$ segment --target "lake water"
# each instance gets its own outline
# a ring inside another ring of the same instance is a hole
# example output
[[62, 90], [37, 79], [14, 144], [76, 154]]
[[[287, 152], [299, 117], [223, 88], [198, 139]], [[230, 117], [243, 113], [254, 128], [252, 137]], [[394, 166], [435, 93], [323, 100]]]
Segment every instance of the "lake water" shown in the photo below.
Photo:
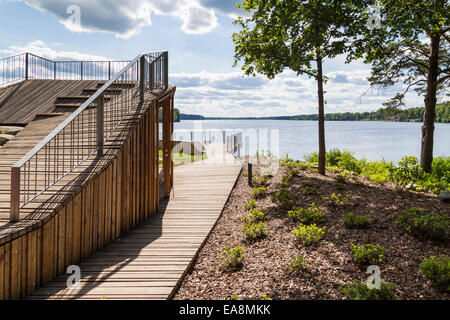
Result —
[[[266, 151], [270, 150], [276, 156], [283, 157], [287, 154], [294, 159], [303, 160], [304, 155], [318, 150], [318, 126], [316, 121], [266, 120], [214, 120], [192, 121], [185, 120], [175, 124], [174, 140], [191, 140], [191, 131], [195, 130], [193, 140], [209, 139], [222, 142], [223, 138], [222, 130], [225, 130], [227, 135], [237, 131], [243, 131], [244, 140], [244, 146], [241, 154], [255, 154], [257, 149]], [[399, 161], [405, 154], [420, 157], [421, 123], [366, 121], [326, 121], [325, 125], [326, 145], [327, 150], [333, 148], [346, 149], [354, 153], [357, 158], [365, 157], [369, 160], [378, 160]], [[450, 156], [450, 124], [436, 123], [435, 127], [434, 156]], [[210, 130], [202, 135], [201, 130]]]

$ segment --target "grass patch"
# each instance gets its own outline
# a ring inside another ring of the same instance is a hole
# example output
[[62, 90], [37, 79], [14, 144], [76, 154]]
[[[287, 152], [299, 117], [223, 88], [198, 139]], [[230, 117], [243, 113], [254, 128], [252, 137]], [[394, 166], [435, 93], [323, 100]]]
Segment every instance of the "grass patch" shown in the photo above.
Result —
[[339, 290], [345, 295], [347, 299], [354, 300], [397, 300], [395, 293], [397, 286], [396, 284], [389, 282], [382, 282], [379, 289], [375, 288], [369, 289], [367, 285], [358, 281], [359, 280], [354, 280], [353, 284], [349, 284], [339, 287]]
[[370, 216], [368, 215], [358, 215], [350, 212], [343, 218], [343, 222], [344, 226], [348, 229], [364, 229], [369, 227], [370, 223]]

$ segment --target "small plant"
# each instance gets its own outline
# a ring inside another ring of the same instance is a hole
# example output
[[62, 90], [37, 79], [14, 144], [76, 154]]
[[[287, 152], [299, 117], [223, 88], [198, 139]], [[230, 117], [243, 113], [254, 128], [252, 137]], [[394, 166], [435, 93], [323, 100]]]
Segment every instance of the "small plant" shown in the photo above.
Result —
[[260, 239], [265, 237], [268, 236], [269, 232], [266, 228], [266, 223], [264, 222], [259, 222], [257, 223], [251, 222], [247, 223], [246, 223], [242, 229], [242, 231], [245, 235], [247, 239], [252, 240]]
[[302, 187], [314, 187], [314, 183], [310, 180], [306, 179], [305, 181], [304, 179], [301, 183]]
[[291, 169], [287, 174], [283, 176], [282, 181], [280, 183], [280, 187], [289, 187], [291, 181], [294, 175], [294, 173]]
[[359, 215], [349, 212], [343, 219], [343, 223], [346, 228], [351, 229], [362, 229], [367, 228], [370, 224], [370, 216], [368, 215]]
[[349, 284], [339, 287], [339, 290], [345, 295], [347, 299], [354, 300], [394, 300], [398, 299], [395, 293], [397, 285], [391, 282], [382, 282], [379, 289], [375, 288], [370, 289], [365, 283], [362, 283], [357, 280], [354, 280], [353, 284]]
[[405, 156], [398, 162], [396, 167], [393, 166], [389, 168], [389, 174], [390, 178], [395, 184], [397, 190], [404, 190], [408, 184], [413, 185], [421, 179], [423, 174], [422, 170], [419, 165], [417, 158], [412, 156]]
[[299, 273], [307, 269], [307, 264], [306, 260], [299, 256], [294, 256], [287, 261], [287, 267], [290, 273]]
[[332, 193], [331, 195], [327, 196], [322, 196], [322, 199], [330, 203], [331, 205], [336, 206], [348, 206], [352, 197], [352, 196], [348, 194], [344, 194], [346, 195]]
[[343, 172], [339, 174], [335, 177], [335, 181], [339, 183], [344, 184], [347, 182], [348, 176], [345, 172]]
[[244, 255], [244, 250], [242, 247], [238, 246], [234, 248], [228, 246], [224, 248], [224, 249], [219, 256], [219, 263], [216, 267], [221, 268], [228, 270], [236, 270], [242, 267], [243, 263]]
[[353, 259], [355, 263], [364, 264], [378, 264], [383, 262], [385, 255], [386, 249], [385, 249], [378, 245], [366, 244], [359, 247], [353, 244], [350, 244], [350, 248], [353, 253]]
[[267, 193], [267, 189], [268, 188], [260, 186], [262, 187], [256, 187], [252, 189], [251, 194], [251, 195], [253, 199], [257, 199], [265, 197]]
[[295, 203], [298, 198], [297, 194], [294, 193], [284, 188], [282, 189], [272, 196], [272, 202], [279, 204], [282, 208], [287, 209], [292, 209], [294, 207]]
[[263, 221], [265, 217], [265, 212], [256, 208], [255, 208], [251, 210], [251, 214], [241, 219], [245, 222], [247, 223], [252, 222]]
[[230, 300], [239, 300], [239, 295], [237, 294], [233, 294], [230, 298]]
[[244, 207], [246, 210], [251, 210], [255, 208], [256, 208], [257, 203], [255, 199], [253, 199], [248, 202], [250, 203], [245, 204]]
[[426, 259], [420, 264], [419, 269], [422, 274], [427, 278], [443, 292], [450, 293], [450, 259], [443, 256], [431, 256], [430, 258]]
[[301, 191], [302, 195], [306, 196], [316, 194], [317, 190], [316, 187], [312, 186], [305, 186], [303, 187], [302, 187]]
[[289, 211], [288, 214], [289, 216], [292, 220], [302, 222], [300, 223], [308, 225], [313, 224], [318, 224], [324, 221], [324, 214], [322, 210], [314, 203], [313, 202], [309, 208], [302, 208]]
[[449, 218], [443, 214], [437, 215], [430, 212], [415, 208], [409, 208], [411, 209], [403, 210], [395, 221], [395, 225], [409, 234], [416, 237], [421, 237], [438, 241], [443, 241], [448, 237], [449, 222]]
[[305, 245], [312, 245], [312, 244], [317, 242], [321, 239], [324, 234], [325, 226], [323, 228], [319, 228], [315, 225], [317, 224], [305, 225], [300, 223], [297, 229], [292, 230], [291, 233], [292, 233]]
[[262, 175], [262, 176], [258, 178], [254, 178], [252, 181], [252, 184], [257, 187], [259, 187], [266, 186], [268, 183], [271, 177], [270, 175]]
[[345, 185], [343, 183], [336, 181], [334, 181], [333, 184], [334, 187], [339, 190], [343, 190], [345, 189]]

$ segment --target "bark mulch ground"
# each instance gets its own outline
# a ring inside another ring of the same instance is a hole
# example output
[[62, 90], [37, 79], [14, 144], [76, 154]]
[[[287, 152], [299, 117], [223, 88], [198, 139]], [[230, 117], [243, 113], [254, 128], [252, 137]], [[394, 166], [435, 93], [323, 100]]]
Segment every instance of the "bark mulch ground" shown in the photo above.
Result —
[[[396, 193], [392, 184], [377, 185], [362, 177], [354, 176], [345, 183], [343, 189], [337, 189], [334, 183], [336, 174], [328, 171], [327, 176], [321, 176], [314, 170], [300, 170], [300, 175], [292, 179], [290, 190], [298, 192], [300, 198], [295, 205], [306, 208], [314, 203], [325, 211], [325, 234], [321, 241], [312, 246], [303, 246], [291, 232], [299, 224], [290, 220], [286, 210], [271, 202], [270, 195], [280, 190], [279, 183], [290, 168], [280, 166], [268, 184], [268, 196], [257, 201], [257, 207], [266, 211], [267, 228], [270, 232], [269, 236], [258, 241], [248, 242], [241, 230], [244, 224], [241, 219], [250, 213], [243, 206], [251, 200], [251, 187], [248, 186], [245, 166], [217, 224], [201, 251], [197, 260], [185, 278], [174, 299], [227, 299], [236, 294], [242, 299], [260, 298], [264, 295], [274, 299], [345, 299], [344, 295], [338, 290], [340, 286], [350, 283], [355, 279], [366, 282], [368, 275], [365, 269], [354, 263], [349, 245], [353, 243], [359, 245], [368, 243], [380, 245], [387, 250], [385, 262], [380, 264], [382, 281], [393, 282], [398, 285], [396, 293], [399, 299], [450, 299], [449, 295], [441, 292], [430, 283], [419, 271], [419, 263], [433, 255], [450, 255], [448, 242], [440, 243], [416, 239], [404, 233], [393, 225], [391, 216], [405, 209], [413, 207], [449, 214], [450, 204], [440, 202], [435, 195], [408, 191]], [[240, 270], [232, 272], [217, 269], [218, 257], [225, 246], [235, 247], [240, 246], [246, 251], [243, 266]], [[349, 212], [360, 214], [370, 214], [371, 224], [369, 228], [364, 230], [347, 229], [343, 226], [342, 219]], [[299, 274], [290, 274], [285, 264], [292, 256], [301, 256], [308, 262], [308, 270]], [[332, 206], [320, 196], [333, 193], [348, 194], [352, 196], [349, 207]], [[301, 182], [308, 180], [318, 189], [316, 194], [305, 196], [300, 194]], [[258, 166], [254, 167], [254, 172], [259, 173]]]

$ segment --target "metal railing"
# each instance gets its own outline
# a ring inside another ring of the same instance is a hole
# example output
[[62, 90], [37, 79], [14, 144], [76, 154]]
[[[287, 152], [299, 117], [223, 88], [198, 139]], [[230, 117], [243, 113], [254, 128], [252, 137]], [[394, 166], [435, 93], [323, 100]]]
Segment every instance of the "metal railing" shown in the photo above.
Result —
[[[29, 53], [25, 53], [0, 59], [0, 86], [22, 80], [35, 79], [60, 80], [109, 80], [127, 65], [131, 61], [77, 61], [73, 60], [65, 61], [54, 61]], [[129, 70], [127, 77], [131, 80], [137, 80], [138, 70]]]
[[83, 164], [89, 158], [95, 154], [102, 157], [104, 143], [115, 131], [132, 109], [144, 101], [144, 92], [168, 88], [168, 52], [139, 55], [118, 72], [77, 109], [26, 155], [11, 167], [11, 180], [10, 221], [19, 221], [19, 210], [32, 201]]

